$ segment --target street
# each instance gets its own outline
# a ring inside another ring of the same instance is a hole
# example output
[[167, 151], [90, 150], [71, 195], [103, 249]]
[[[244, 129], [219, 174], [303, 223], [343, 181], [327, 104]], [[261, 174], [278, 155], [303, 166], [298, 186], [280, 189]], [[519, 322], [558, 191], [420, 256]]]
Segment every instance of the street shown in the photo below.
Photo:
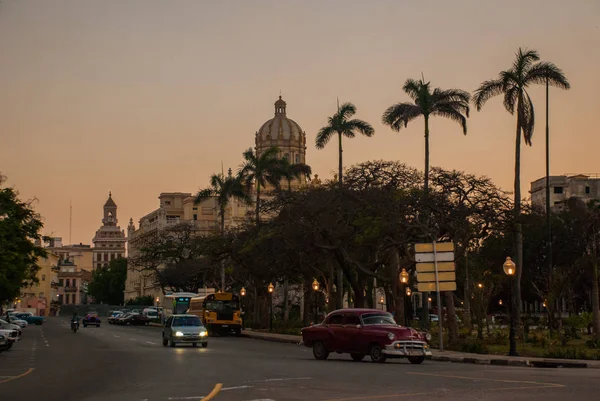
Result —
[[210, 338], [208, 348], [192, 348], [189, 344], [174, 348], [162, 347], [160, 340], [160, 327], [109, 326], [104, 319], [102, 327], [82, 328], [75, 334], [70, 331], [67, 319], [51, 318], [43, 326], [27, 326], [22, 340], [9, 351], [0, 354], [0, 399], [14, 401], [81, 401], [153, 401], [200, 400], [207, 395], [220, 383], [223, 387], [213, 399], [220, 401], [326, 401], [398, 400], [416, 397], [421, 400], [434, 400], [442, 397], [453, 400], [528, 400], [533, 399], [556, 400], [596, 400], [600, 369], [546, 369], [487, 366], [426, 361], [421, 365], [412, 365], [403, 360], [389, 361], [384, 364], [351, 361], [347, 355], [332, 355], [328, 361], [315, 361], [309, 348], [295, 345], [274, 343], [243, 338]]

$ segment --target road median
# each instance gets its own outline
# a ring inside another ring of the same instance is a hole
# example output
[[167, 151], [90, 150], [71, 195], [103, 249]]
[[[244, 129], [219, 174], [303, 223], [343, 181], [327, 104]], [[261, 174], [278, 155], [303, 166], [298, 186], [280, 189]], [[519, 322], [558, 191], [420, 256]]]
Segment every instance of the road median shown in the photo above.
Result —
[[[559, 368], [593, 368], [600, 369], [600, 361], [582, 360], [570, 360], [527, 357], [516, 357], [500, 355], [477, 354], [446, 351], [442, 352], [432, 349], [433, 355], [427, 359], [435, 361], [444, 362], [474, 364], [518, 367]], [[245, 337], [258, 340], [301, 345], [302, 341], [302, 336], [273, 333], [250, 330], [244, 330], [241, 334]]]

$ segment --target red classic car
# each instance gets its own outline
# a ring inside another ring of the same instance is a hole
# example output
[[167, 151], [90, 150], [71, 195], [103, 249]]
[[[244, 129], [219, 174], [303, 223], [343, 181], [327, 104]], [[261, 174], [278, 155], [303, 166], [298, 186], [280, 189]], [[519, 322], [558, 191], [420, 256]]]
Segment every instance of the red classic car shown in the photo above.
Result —
[[341, 309], [330, 313], [322, 323], [301, 329], [304, 345], [313, 348], [313, 354], [316, 359], [323, 360], [327, 359], [330, 352], [349, 353], [354, 361], [360, 361], [368, 354], [373, 362], [383, 363], [388, 358], [399, 358], [406, 357], [412, 364], [419, 364], [423, 362], [426, 355], [431, 355], [428, 343], [431, 338], [429, 334], [420, 332], [408, 327], [399, 326], [395, 321], [390, 313], [373, 309]]

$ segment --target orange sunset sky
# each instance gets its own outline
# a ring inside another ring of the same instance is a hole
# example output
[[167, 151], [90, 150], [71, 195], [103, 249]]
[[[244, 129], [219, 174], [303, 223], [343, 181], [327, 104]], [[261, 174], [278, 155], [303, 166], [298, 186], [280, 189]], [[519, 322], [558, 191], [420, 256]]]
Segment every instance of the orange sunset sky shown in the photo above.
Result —
[[[89, 243], [101, 222], [103, 205], [110, 189], [119, 208], [118, 217], [122, 228], [158, 207], [158, 193], [171, 191], [194, 192], [207, 185], [210, 174], [241, 164], [241, 152], [254, 145], [254, 135], [262, 123], [273, 116], [273, 105], [281, 89], [288, 113], [307, 133], [307, 162], [320, 177], [330, 176], [338, 165], [335, 140], [323, 150], [314, 149], [315, 134], [336, 108], [336, 98], [357, 104], [357, 117], [372, 123], [376, 136], [345, 141], [345, 166], [371, 159], [393, 159], [423, 168], [423, 122], [419, 119], [397, 134], [381, 124], [382, 111], [395, 102], [408, 100], [400, 89], [407, 78], [419, 78], [421, 73], [435, 86], [473, 91], [479, 83], [510, 67], [519, 46], [537, 49], [543, 59], [561, 66], [573, 86], [569, 91], [551, 90], [552, 174], [600, 172], [598, 157], [600, 139], [600, 0], [389, 0], [205, 1], [101, 0], [1, 0], [0, 5], [0, 170], [25, 198], [37, 197], [36, 209], [44, 216], [45, 233], [69, 239], [69, 201], [73, 201], [73, 243]], [[436, 119], [431, 122], [431, 164], [489, 176], [500, 186], [511, 191], [513, 178], [515, 117], [505, 112], [500, 99], [492, 99], [481, 112], [472, 112], [466, 138], [457, 124]], [[544, 88], [535, 88], [530, 91], [537, 110], [537, 125], [532, 147], [523, 150], [522, 181], [525, 192], [531, 181], [544, 175]]]

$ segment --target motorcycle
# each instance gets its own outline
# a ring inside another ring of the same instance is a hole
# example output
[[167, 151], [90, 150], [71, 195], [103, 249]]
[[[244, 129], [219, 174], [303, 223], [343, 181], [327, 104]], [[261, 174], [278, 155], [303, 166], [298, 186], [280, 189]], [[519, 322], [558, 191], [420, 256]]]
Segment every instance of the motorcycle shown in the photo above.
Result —
[[75, 333], [76, 333], [79, 327], [79, 322], [77, 321], [71, 321], [71, 330]]

